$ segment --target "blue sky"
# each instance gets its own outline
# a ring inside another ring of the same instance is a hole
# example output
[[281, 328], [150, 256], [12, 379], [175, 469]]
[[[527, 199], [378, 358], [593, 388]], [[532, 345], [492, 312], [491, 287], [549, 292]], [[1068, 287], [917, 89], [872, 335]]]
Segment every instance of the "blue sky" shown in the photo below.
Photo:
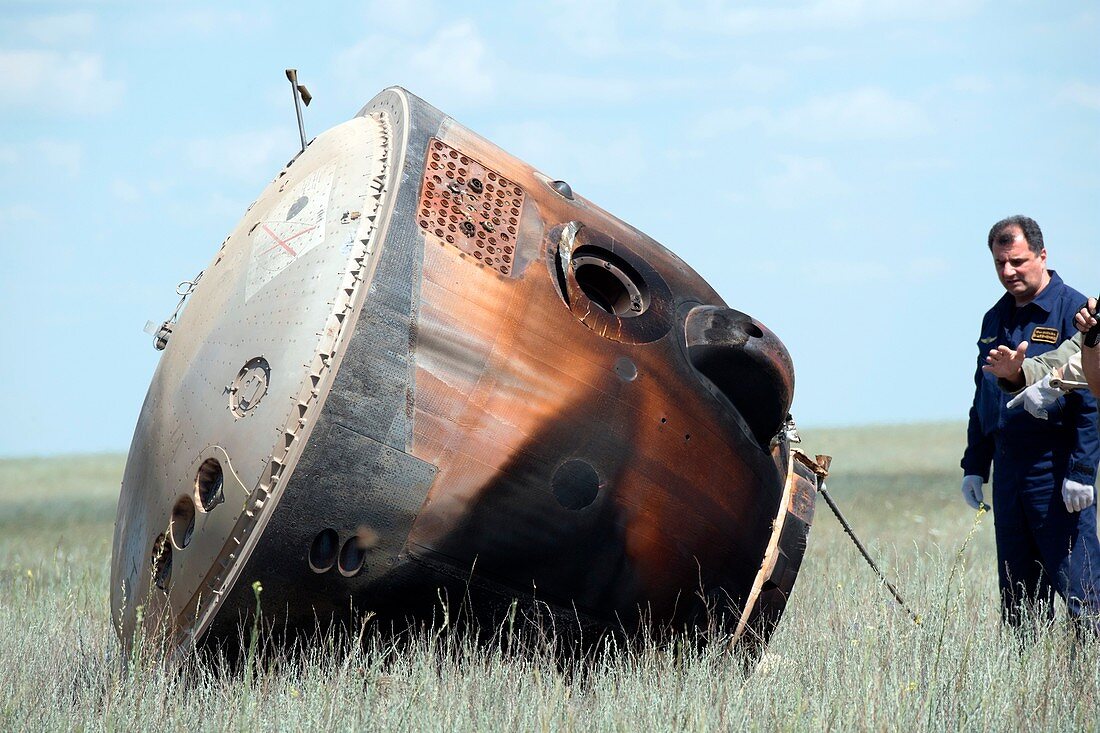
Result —
[[1100, 291], [1097, 217], [1100, 183], [1100, 3], [822, 0], [798, 3], [555, 2], [508, 7], [479, 3], [291, 3], [0, 2], [0, 379], [6, 401], [0, 455], [125, 450], [158, 356], [141, 327], [172, 312], [175, 284], [201, 271], [252, 200], [297, 148], [297, 132], [284, 68], [293, 65], [316, 98], [305, 114], [310, 136], [348, 118], [384, 86], [401, 85], [674, 250], [708, 279], [732, 306], [753, 314], [786, 340], [797, 369], [795, 415], [804, 426], [963, 419], [968, 408], [980, 314], [1001, 294], [984, 241], [990, 223], [1013, 212], [1031, 214], [1044, 229], [1052, 265], [1080, 290]]

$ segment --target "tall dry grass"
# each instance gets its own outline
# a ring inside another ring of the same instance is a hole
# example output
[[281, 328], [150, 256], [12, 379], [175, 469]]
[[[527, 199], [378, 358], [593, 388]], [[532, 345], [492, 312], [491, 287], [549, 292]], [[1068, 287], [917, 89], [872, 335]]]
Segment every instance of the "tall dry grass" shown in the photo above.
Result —
[[243, 670], [229, 671], [214, 661], [192, 663], [180, 674], [146, 662], [123, 665], [108, 614], [109, 541], [122, 458], [25, 459], [0, 462], [0, 730], [708, 730], [931, 729], [998, 730], [1087, 730], [1098, 728], [1100, 673], [1096, 641], [1080, 643], [1061, 621], [1022, 640], [998, 626], [991, 516], [977, 517], [960, 502], [953, 452], [960, 447], [961, 427], [954, 425], [809, 432], [808, 448], [837, 456], [830, 488], [853, 524], [924, 622], [916, 626], [894, 605], [820, 502], [807, 558], [786, 615], [767, 654], [752, 674], [719, 644], [643, 644], [629, 649], [610, 641], [583, 660], [562, 660], [542, 638], [504, 635], [480, 644], [445, 629], [425, 629], [388, 641], [366, 630], [363, 645], [327, 637], [297, 655], [259, 645]]

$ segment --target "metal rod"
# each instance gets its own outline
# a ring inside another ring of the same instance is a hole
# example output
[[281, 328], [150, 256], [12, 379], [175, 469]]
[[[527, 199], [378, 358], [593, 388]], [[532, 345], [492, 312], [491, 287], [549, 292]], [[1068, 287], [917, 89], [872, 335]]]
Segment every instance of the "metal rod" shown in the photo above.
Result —
[[299, 94], [299, 86], [297, 82], [297, 74], [296, 69], [286, 69], [285, 73], [292, 86], [292, 91], [300, 136], [301, 147], [301, 151], [304, 152], [306, 148], [306, 138], [304, 128], [304, 121], [301, 106], [301, 102]]
[[828, 492], [825, 484], [822, 480], [819, 485], [819, 491], [845, 531], [850, 537], [863, 557], [874, 571], [896, 600], [916, 624], [921, 624], [921, 618], [910, 609], [894, 585], [884, 575], [856, 535], [853, 530]]

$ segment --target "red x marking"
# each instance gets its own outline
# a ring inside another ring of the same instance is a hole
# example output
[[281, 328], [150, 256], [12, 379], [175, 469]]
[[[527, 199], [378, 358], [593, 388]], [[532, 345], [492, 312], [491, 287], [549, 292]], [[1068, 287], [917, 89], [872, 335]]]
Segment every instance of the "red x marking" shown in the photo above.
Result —
[[316, 225], [307, 228], [298, 232], [284, 240], [277, 235], [265, 224], [261, 228], [275, 240], [276, 244], [264, 251], [262, 255], [278, 247], [281, 247], [292, 256], [297, 256], [296, 251], [287, 244], [292, 240], [316, 228]]

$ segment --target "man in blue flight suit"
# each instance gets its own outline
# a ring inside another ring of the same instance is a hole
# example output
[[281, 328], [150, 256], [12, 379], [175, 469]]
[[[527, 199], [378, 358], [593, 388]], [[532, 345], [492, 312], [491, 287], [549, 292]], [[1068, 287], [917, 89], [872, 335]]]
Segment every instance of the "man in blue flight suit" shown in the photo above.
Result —
[[991, 462], [994, 470], [993, 499], [1002, 621], [1015, 627], [1038, 613], [1052, 620], [1055, 590], [1065, 600], [1072, 619], [1100, 634], [1100, 543], [1097, 538], [1094, 486], [1100, 449], [1094, 398], [1078, 392], [1061, 397], [1049, 409], [1049, 420], [1035, 420], [1022, 407], [1006, 408], [1010, 396], [1000, 389], [995, 376], [981, 370], [987, 354], [1002, 345], [1012, 349], [1027, 340], [1032, 357], [1048, 352], [1075, 333], [1073, 318], [1087, 297], [1066, 285], [1055, 271], [1046, 268], [1046, 253], [1038, 224], [1028, 217], [1014, 216], [994, 224], [987, 239], [999, 279], [1007, 292], [985, 315], [979, 340], [975, 395], [969, 418], [967, 447], [961, 462], [964, 474], [961, 493], [975, 510], [983, 503], [982, 483], [988, 482]]

